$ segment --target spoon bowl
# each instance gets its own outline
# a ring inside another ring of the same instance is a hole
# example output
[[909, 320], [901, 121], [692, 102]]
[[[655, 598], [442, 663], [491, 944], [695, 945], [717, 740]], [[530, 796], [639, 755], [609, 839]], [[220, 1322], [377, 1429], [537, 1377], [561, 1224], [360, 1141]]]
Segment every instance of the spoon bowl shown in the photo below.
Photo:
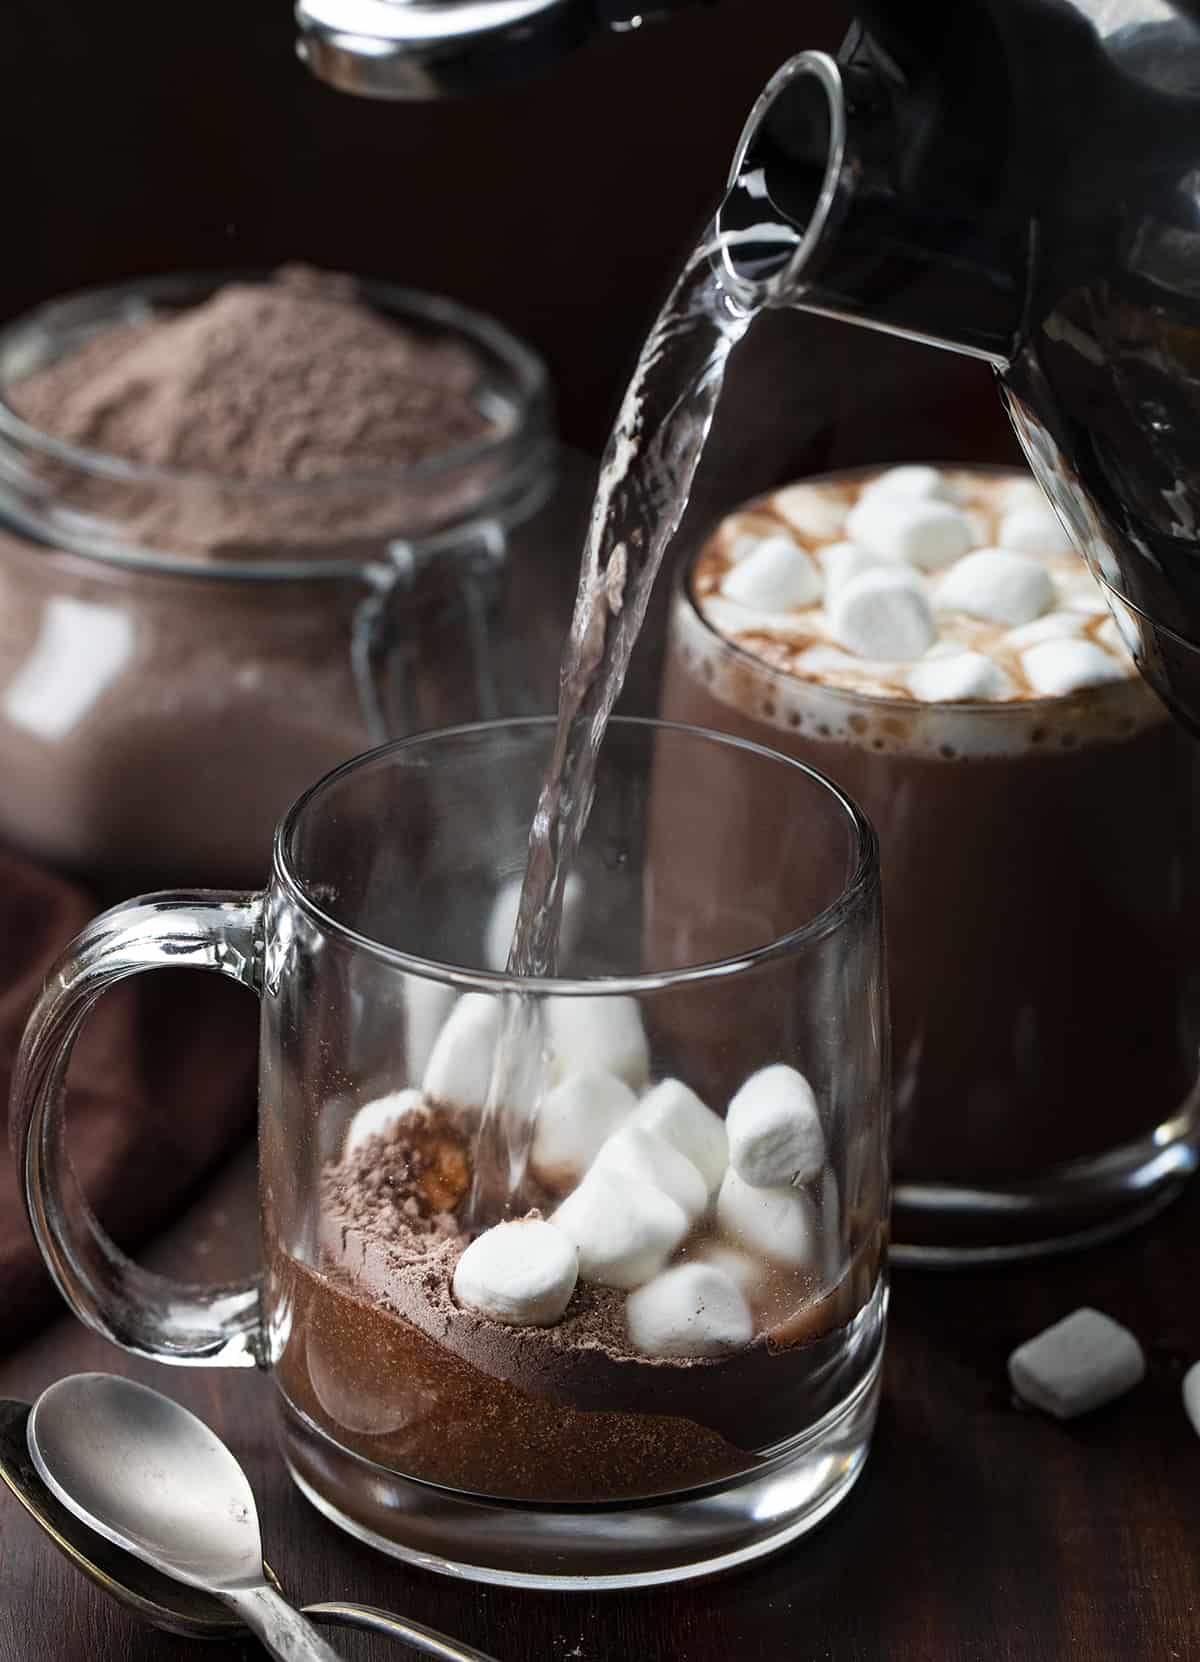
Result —
[[[165, 1575], [90, 1529], [58, 1500], [41, 1478], [28, 1452], [27, 1427], [31, 1407], [23, 1402], [0, 1399], [0, 1479], [61, 1553], [95, 1585], [148, 1623], [173, 1635], [198, 1639], [230, 1639], [246, 1632], [241, 1619], [212, 1595]], [[485, 1653], [403, 1617], [373, 1607], [343, 1602], [306, 1605], [303, 1614], [321, 1623], [377, 1633], [446, 1662], [495, 1662]], [[267, 1579], [278, 1590], [279, 1583], [269, 1565], [262, 1565]]]
[[0, 1401], [0, 1479], [62, 1554], [93, 1583], [152, 1625], [175, 1635], [192, 1638], [229, 1638], [245, 1630], [239, 1618], [215, 1597], [162, 1574], [88, 1528], [66, 1509], [42, 1480], [28, 1452], [26, 1428], [31, 1408], [24, 1402], [5, 1400]]
[[108, 1540], [137, 1554], [148, 1564], [192, 1586], [233, 1588], [262, 1581], [262, 1545], [254, 1497], [244, 1473], [224, 1443], [201, 1420], [170, 1398], [128, 1379], [102, 1374], [71, 1375], [48, 1388], [33, 1407], [28, 1422], [29, 1450], [38, 1472], [55, 1496]]

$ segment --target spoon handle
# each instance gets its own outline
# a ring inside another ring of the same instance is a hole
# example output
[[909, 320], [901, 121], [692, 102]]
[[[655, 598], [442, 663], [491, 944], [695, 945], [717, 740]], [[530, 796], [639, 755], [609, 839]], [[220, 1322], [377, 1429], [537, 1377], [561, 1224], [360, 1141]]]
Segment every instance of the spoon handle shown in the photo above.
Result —
[[303, 1615], [291, 1605], [267, 1582], [246, 1588], [220, 1589], [217, 1595], [234, 1610], [272, 1656], [283, 1662], [343, 1662], [336, 1651], [332, 1649]]
[[377, 1632], [401, 1640], [414, 1649], [445, 1662], [496, 1662], [495, 1658], [475, 1648], [408, 1619], [374, 1607], [344, 1602], [307, 1605], [305, 1611], [330, 1624]]

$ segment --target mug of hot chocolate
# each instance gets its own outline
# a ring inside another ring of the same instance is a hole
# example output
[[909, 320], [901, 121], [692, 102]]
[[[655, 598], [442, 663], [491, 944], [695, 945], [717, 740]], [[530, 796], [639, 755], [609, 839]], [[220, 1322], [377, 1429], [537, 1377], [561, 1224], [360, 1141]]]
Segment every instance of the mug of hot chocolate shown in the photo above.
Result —
[[[1172, 1194], [1196, 1160], [1198, 1046], [1195, 753], [1142, 682], [1099, 590], [1034, 484], [1018, 471], [908, 466], [815, 478], [754, 501], [727, 517], [683, 572], [674, 598], [661, 713], [775, 747], [829, 773], [870, 815], [881, 841], [893, 1024], [895, 1084], [895, 1242], [904, 1255], [942, 1260], [1024, 1253], [1091, 1240], [1134, 1221]], [[748, 814], [747, 867], [775, 833]]]
[[[121, 1346], [169, 1361], [272, 1368], [288, 1467], [314, 1506], [360, 1539], [425, 1566], [522, 1585], [633, 1585], [697, 1574], [762, 1554], [811, 1528], [848, 1492], [862, 1468], [875, 1420], [884, 1329], [888, 1119], [885, 997], [875, 836], [855, 805], [803, 763], [722, 736], [618, 719], [605, 738], [590, 821], [567, 885], [556, 979], [506, 974], [533, 810], [555, 737], [553, 721], [515, 721], [444, 731], [373, 752], [328, 776], [291, 809], [276, 837], [273, 881], [265, 894], [175, 894], [134, 901], [103, 914], [69, 948], [28, 1028], [13, 1087], [29, 1218], [74, 1310]], [[57, 1086], [82, 1017], [114, 980], [163, 964], [220, 971], [261, 999], [260, 1168], [265, 1276], [207, 1292], [149, 1278], [120, 1254], [77, 1201], [64, 1156]], [[787, 825], [749, 886], [716, 837], [694, 840], [697, 803], [741, 845], [744, 809], [770, 798]]]

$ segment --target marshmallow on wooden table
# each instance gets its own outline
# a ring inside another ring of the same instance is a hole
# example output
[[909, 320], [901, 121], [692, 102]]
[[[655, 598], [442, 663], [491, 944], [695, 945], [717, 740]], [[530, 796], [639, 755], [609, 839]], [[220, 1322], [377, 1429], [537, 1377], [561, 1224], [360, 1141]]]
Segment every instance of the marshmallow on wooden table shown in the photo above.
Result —
[[958, 494], [953, 485], [939, 469], [927, 464], [906, 464], [888, 469], [867, 482], [860, 493], [860, 501], [888, 497], [899, 497], [911, 500], [937, 500], [954, 503], [958, 500]]
[[1053, 557], [1073, 553], [1073, 545], [1071, 540], [1054, 510], [1046, 502], [1030, 502], [1011, 508], [1001, 521], [997, 539], [1001, 547], [1036, 556]]
[[460, 997], [439, 1033], [426, 1067], [423, 1082], [423, 1094], [432, 1101], [463, 1110], [481, 1108], [486, 1103], [502, 1021], [502, 1005], [499, 999], [483, 993], [468, 993]]
[[574, 1185], [588, 1170], [604, 1142], [631, 1116], [638, 1102], [631, 1088], [615, 1075], [599, 1069], [586, 1069], [568, 1076], [545, 1095], [539, 1109], [530, 1159], [534, 1175], [552, 1189], [564, 1190]]
[[732, 1166], [727, 1171], [717, 1199], [717, 1218], [724, 1232], [736, 1242], [777, 1263], [794, 1267], [809, 1265], [815, 1259], [817, 1239], [815, 1210], [810, 1199], [804, 1192], [791, 1187], [760, 1188], [746, 1183]]
[[1054, 582], [1045, 567], [1030, 557], [1004, 549], [980, 549], [958, 561], [941, 581], [937, 596], [939, 607], [1012, 628], [1032, 622], [1054, 606], [1055, 598]]
[[357, 1111], [346, 1131], [343, 1147], [343, 1158], [348, 1159], [372, 1138], [385, 1134], [423, 1101], [422, 1091], [414, 1088], [408, 1088], [389, 1093], [366, 1104]]
[[1009, 1358], [1008, 1373], [1015, 1392], [1024, 1400], [1058, 1418], [1067, 1419], [1088, 1412], [1121, 1395], [1140, 1382], [1146, 1370], [1142, 1349], [1133, 1334], [1099, 1311], [1084, 1306], [1016, 1349]]
[[593, 1169], [557, 1209], [549, 1221], [572, 1241], [578, 1250], [580, 1275], [589, 1282], [632, 1291], [660, 1271], [688, 1233], [688, 1219], [677, 1203], [662, 1190], [618, 1172]]
[[691, 1223], [705, 1211], [708, 1200], [708, 1188], [697, 1167], [662, 1136], [632, 1123], [615, 1132], [599, 1151], [592, 1170], [613, 1172], [647, 1183], [669, 1195], [681, 1208]]
[[664, 1357], [716, 1357], [749, 1345], [753, 1336], [753, 1320], [746, 1300], [731, 1278], [710, 1264], [688, 1263], [670, 1268], [628, 1296], [625, 1309], [627, 1331], [632, 1344], [645, 1355]]
[[1200, 1435], [1200, 1363], [1196, 1363], [1186, 1373], [1182, 1382], [1182, 1394], [1185, 1411], [1195, 1431]]
[[834, 591], [828, 609], [830, 629], [835, 641], [860, 657], [877, 660], [910, 660], [920, 657], [936, 638], [936, 628], [929, 600], [910, 571], [882, 566], [862, 571]]
[[[485, 967], [499, 975], [506, 970], [518, 913], [524, 879], [523, 874], [512, 878], [501, 887], [495, 898], [485, 933], [484, 946]], [[578, 873], [571, 873], [565, 882], [559, 945], [560, 959], [568, 958], [579, 933], [583, 898], [583, 885]]]
[[820, 597], [822, 590], [821, 575], [809, 554], [785, 534], [760, 539], [756, 548], [742, 557], [728, 570], [721, 584], [721, 591], [727, 598], [756, 609], [785, 611], [810, 605]]
[[551, 1072], [556, 1081], [575, 1071], [596, 1068], [611, 1072], [638, 1090], [646, 1083], [649, 1072], [649, 1047], [637, 1001], [630, 996], [580, 996], [576, 997], [560, 996], [549, 999], [546, 1005], [547, 1040], [551, 1054]]
[[987, 655], [970, 650], [924, 660], [913, 667], [908, 677], [909, 689], [917, 699], [930, 702], [950, 702], [958, 700], [978, 700], [985, 701], [1008, 698], [1012, 691], [1012, 683], [1003, 670]]
[[864, 571], [878, 567], [883, 563], [877, 557], [853, 542], [842, 541], [827, 545], [819, 551], [818, 557], [824, 573], [826, 590], [829, 594]]
[[710, 1193], [715, 1193], [723, 1178], [728, 1162], [728, 1139], [725, 1124], [686, 1084], [676, 1079], [665, 1079], [648, 1092], [639, 1104], [631, 1121], [633, 1125], [658, 1134], [689, 1160], [699, 1171]]
[[785, 1064], [772, 1064], [750, 1076], [731, 1099], [726, 1118], [730, 1165], [745, 1182], [760, 1189], [813, 1180], [821, 1171], [825, 1161], [825, 1140], [815, 1096], [807, 1079], [797, 1070]]
[[453, 1277], [453, 1293], [459, 1304], [506, 1324], [528, 1326], [551, 1326], [561, 1318], [575, 1289], [578, 1273], [578, 1255], [573, 1242], [548, 1222], [532, 1217], [498, 1224], [477, 1237], [460, 1256]]
[[1021, 656], [1022, 665], [1033, 692], [1047, 696], [1060, 696], [1089, 687], [1125, 679], [1125, 673], [1119, 661], [1102, 647], [1087, 639], [1065, 639], [1045, 642], [1027, 649]]
[[863, 496], [846, 519], [846, 537], [882, 559], [907, 564], [928, 572], [936, 570], [967, 553], [974, 541], [972, 523], [961, 510], [946, 502], [879, 493]]

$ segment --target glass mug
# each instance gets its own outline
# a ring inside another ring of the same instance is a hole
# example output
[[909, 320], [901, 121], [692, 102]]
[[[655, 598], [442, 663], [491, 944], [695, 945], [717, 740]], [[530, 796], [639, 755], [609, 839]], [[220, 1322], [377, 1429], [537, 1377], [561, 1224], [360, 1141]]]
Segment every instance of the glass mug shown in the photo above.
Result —
[[[273, 1369], [286, 1461], [299, 1487], [325, 1516], [383, 1551], [450, 1573], [529, 1586], [634, 1585], [704, 1573], [757, 1556], [808, 1530], [839, 1502], [861, 1472], [875, 1420], [886, 1312], [887, 1032], [876, 837], [861, 812], [819, 773], [757, 745], [659, 722], [616, 720], [603, 749], [592, 814], [571, 885], [559, 979], [518, 982], [501, 969], [553, 722], [523, 719], [447, 730], [375, 750], [328, 775], [293, 806], [276, 835], [272, 881], [265, 893], [171, 893], [128, 902], [98, 917], [65, 953], [30, 1021], [14, 1078], [14, 1118], [27, 1210], [46, 1262], [79, 1318], [128, 1350], [169, 1363]], [[216, 971], [249, 986], [261, 1000], [260, 1193], [265, 1269], [262, 1279], [206, 1290], [161, 1281], [121, 1256], [82, 1203], [64, 1156], [59, 1086], [84, 1015], [114, 981], [165, 964]], [[501, 1032], [536, 1031], [529, 1080], [538, 1115], [523, 1198], [579, 1249], [579, 1282], [558, 1321], [513, 1326], [456, 1297], [455, 1267], [470, 1231], [473, 1180], [489, 1077]], [[788, 1181], [730, 1141], [718, 1116], [749, 1078], [770, 1068], [754, 1089], [806, 1095], [807, 1151]], [[746, 812], [769, 796], [778, 807], [768, 824]]]

